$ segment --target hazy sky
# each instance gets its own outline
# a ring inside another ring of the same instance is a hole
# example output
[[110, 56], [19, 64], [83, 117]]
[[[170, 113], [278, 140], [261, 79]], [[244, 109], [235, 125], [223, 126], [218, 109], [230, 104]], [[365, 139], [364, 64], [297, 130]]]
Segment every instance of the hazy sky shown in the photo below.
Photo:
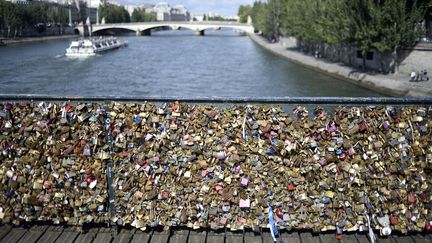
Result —
[[172, 6], [179, 4], [184, 5], [190, 12], [195, 14], [199, 13], [214, 12], [223, 15], [235, 16], [237, 13], [239, 5], [244, 4], [251, 4], [256, 0], [168, 0], [164, 1], [154, 0], [116, 0], [122, 4], [134, 4], [151, 3], [166, 2]]

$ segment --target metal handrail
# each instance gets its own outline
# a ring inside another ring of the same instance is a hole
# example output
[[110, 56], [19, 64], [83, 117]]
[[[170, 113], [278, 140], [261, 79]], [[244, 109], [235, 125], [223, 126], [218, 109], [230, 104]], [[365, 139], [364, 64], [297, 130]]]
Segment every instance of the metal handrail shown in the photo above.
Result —
[[175, 101], [190, 103], [222, 103], [245, 104], [326, 104], [345, 105], [349, 104], [362, 105], [432, 105], [432, 98], [405, 98], [383, 97], [219, 97], [215, 96], [211, 97], [197, 97], [193, 98], [187, 97], [174, 97], [152, 96], [146, 97], [124, 96], [58, 96], [36, 95], [18, 95], [0, 94], [0, 101], [77, 101], [100, 102], [112, 101], [117, 102], [177, 102]]

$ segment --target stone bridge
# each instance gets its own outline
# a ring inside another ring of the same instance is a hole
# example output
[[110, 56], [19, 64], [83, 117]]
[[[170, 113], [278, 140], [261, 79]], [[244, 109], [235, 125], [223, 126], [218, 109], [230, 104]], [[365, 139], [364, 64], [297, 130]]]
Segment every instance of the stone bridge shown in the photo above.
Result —
[[[204, 35], [205, 29], [214, 29], [229, 28], [237, 30], [244, 32], [248, 34], [254, 33], [254, 27], [250, 24], [245, 24], [234, 22], [224, 22], [206, 21], [204, 22], [151, 22], [129, 23], [104, 24], [94, 25], [91, 28], [91, 32], [95, 34], [101, 31], [106, 30], [120, 29], [125, 30], [129, 30], [134, 32], [138, 35], [151, 35], [151, 30], [153, 29], [167, 27], [175, 30], [184, 29], [189, 29], [195, 31], [199, 35]], [[84, 33], [84, 25], [76, 28], [79, 33], [82, 34]]]

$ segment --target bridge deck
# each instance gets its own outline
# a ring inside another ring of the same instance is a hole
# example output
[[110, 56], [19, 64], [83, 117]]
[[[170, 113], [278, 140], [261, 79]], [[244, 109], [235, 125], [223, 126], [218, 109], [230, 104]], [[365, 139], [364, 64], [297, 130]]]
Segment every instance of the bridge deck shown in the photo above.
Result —
[[[54, 242], [71, 243], [75, 242], [98, 243], [130, 243], [134, 242], [147, 243], [173, 243], [188, 242], [192, 243], [197, 242], [240, 242], [262, 243], [273, 242], [269, 233], [255, 234], [252, 232], [220, 232], [190, 231], [185, 229], [168, 231], [155, 231], [149, 230], [144, 232], [139, 230], [131, 229], [121, 229], [116, 237], [112, 237], [110, 228], [98, 227], [91, 228], [84, 231], [80, 228], [72, 227], [41, 225], [13, 227], [9, 225], [2, 225], [0, 228], [0, 243], [5, 242], [9, 243], [18, 242]], [[312, 234], [309, 232], [283, 232], [277, 242], [296, 243], [316, 242], [319, 243], [328, 243], [337, 241], [334, 234]], [[410, 235], [394, 235], [384, 238], [378, 237], [377, 242], [396, 243], [421, 243], [432, 242], [432, 234], [412, 234]], [[351, 234], [345, 235], [340, 242], [365, 243], [370, 242], [366, 234], [357, 234]]]

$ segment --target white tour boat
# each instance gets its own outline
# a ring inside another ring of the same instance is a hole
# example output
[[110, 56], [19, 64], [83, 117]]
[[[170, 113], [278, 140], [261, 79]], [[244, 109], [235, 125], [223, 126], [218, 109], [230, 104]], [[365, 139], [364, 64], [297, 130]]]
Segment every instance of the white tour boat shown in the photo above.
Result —
[[66, 49], [66, 56], [78, 57], [93, 56], [99, 53], [114, 49], [121, 48], [119, 47], [127, 46], [127, 41], [120, 41], [115, 38], [101, 38], [99, 39], [86, 39], [74, 41], [70, 44], [69, 48]]

